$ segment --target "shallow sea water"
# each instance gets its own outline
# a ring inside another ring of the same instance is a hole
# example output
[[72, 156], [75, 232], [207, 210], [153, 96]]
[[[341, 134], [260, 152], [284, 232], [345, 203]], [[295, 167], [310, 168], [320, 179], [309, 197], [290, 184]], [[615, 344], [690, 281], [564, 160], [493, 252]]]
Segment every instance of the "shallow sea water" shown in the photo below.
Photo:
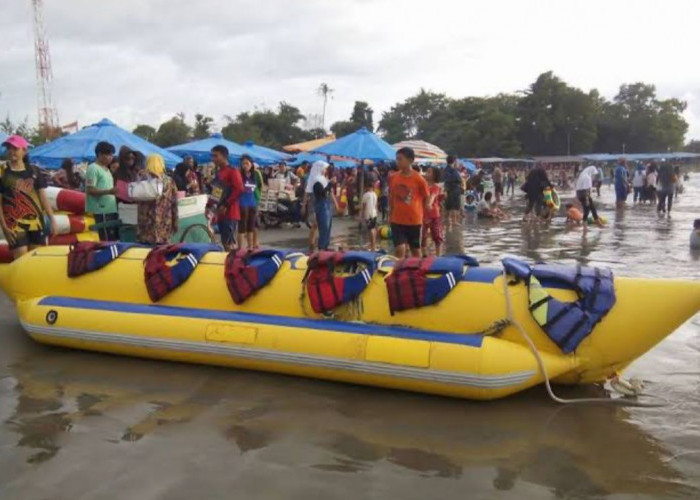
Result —
[[[551, 402], [541, 387], [502, 401], [478, 403], [266, 374], [127, 358], [46, 347], [33, 342], [22, 333], [11, 304], [3, 297], [0, 303], [0, 497], [4, 499], [317, 498], [321, 499], [530, 498], [700, 498], [700, 315], [694, 318], [632, 366], [628, 373], [647, 380], [647, 392], [666, 398], [670, 405], [649, 410], [598, 406], [563, 407]], [[700, 278], [700, 256], [687, 250], [692, 219], [700, 216], [700, 175], [694, 174], [669, 219], [659, 219], [650, 206], [632, 207], [616, 214], [607, 186], [598, 202], [610, 225], [605, 229], [567, 229], [560, 219], [547, 227], [521, 225], [522, 201], [506, 199], [514, 219], [495, 224], [472, 220], [447, 235], [448, 252], [465, 251], [485, 263], [497, 263], [505, 253], [539, 260], [588, 263], [612, 267], [618, 275]], [[305, 248], [304, 231], [270, 230], [262, 235], [265, 243]], [[352, 224], [337, 223], [334, 244], [357, 246], [362, 238]], [[601, 388], [558, 388], [565, 396], [604, 395]]]

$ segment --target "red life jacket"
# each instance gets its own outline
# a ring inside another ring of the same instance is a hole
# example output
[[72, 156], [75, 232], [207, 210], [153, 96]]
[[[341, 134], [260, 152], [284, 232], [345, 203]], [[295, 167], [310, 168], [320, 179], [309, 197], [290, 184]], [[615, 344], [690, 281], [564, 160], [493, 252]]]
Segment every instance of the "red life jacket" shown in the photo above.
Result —
[[[307, 273], [304, 279], [306, 289], [313, 311], [319, 314], [326, 314], [341, 305], [359, 297], [369, 283], [376, 267], [376, 254], [368, 252], [342, 252], [320, 251], [309, 257]], [[344, 277], [335, 275], [334, 271], [337, 266], [346, 267], [361, 264], [365, 267], [355, 274]]]
[[5, 243], [4, 244], [0, 244], [0, 263], [4, 264], [5, 263], [11, 263], [13, 260], [13, 256], [12, 252], [9, 248], [9, 247], [10, 246]]
[[341, 262], [343, 256], [343, 252], [319, 251], [311, 256], [308, 261], [308, 267], [306, 279], [306, 286], [312, 308], [318, 314], [330, 312], [342, 303], [344, 281], [342, 277], [334, 276], [334, 272], [335, 266]]
[[[203, 256], [210, 251], [217, 251], [221, 248], [212, 244], [177, 244], [157, 246], [151, 250], [144, 261], [144, 272], [146, 288], [152, 301], [156, 302], [186, 281], [190, 276]], [[167, 263], [178, 256], [183, 254], [183, 258], [179, 259], [176, 264], [169, 266]]]
[[236, 304], [241, 304], [257, 290], [258, 284], [257, 269], [246, 265], [246, 258], [249, 254], [249, 250], [241, 249], [240, 250], [229, 252], [225, 262], [225, 279], [231, 296]]
[[290, 252], [281, 250], [267, 249], [253, 252], [244, 249], [228, 253], [225, 263], [224, 270], [226, 283], [231, 296], [236, 304], [240, 304], [272, 280], [281, 266], [284, 258]]
[[67, 259], [67, 273], [69, 277], [77, 277], [90, 272], [100, 269], [116, 259], [128, 249], [139, 245], [134, 244], [113, 242], [78, 242], [70, 246], [70, 250]]
[[397, 262], [392, 271], [385, 280], [389, 297], [391, 314], [398, 311], [435, 304], [444, 299], [457, 285], [464, 273], [464, 266], [478, 267], [478, 262], [473, 258], [462, 255], [453, 256], [421, 258], [410, 258]]
[[413, 257], [401, 260], [397, 262], [392, 271], [386, 279], [387, 290], [389, 295], [390, 309], [391, 313], [404, 310], [425, 306], [426, 288], [428, 279], [427, 274], [434, 261], [434, 257], [422, 258]]

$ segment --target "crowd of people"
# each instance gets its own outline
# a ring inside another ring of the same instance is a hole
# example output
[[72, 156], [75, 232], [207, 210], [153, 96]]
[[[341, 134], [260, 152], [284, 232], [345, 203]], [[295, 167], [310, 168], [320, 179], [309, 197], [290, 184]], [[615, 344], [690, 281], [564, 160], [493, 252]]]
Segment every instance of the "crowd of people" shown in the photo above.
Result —
[[497, 221], [511, 217], [503, 205], [503, 198], [522, 192], [526, 201], [523, 219], [526, 223], [551, 220], [558, 213], [551, 198], [552, 189], [574, 189], [575, 195], [564, 210], [567, 223], [605, 225], [596, 208], [595, 196], [607, 180], [615, 190], [617, 208], [624, 208], [630, 193], [634, 204], [655, 203], [660, 215], [670, 214], [674, 199], [683, 189], [680, 170], [667, 162], [629, 165], [621, 158], [606, 178], [603, 166], [536, 165], [528, 170], [496, 165], [470, 172], [452, 155], [447, 157], [446, 166], [416, 166], [414, 150], [404, 148], [397, 150], [395, 163], [359, 164], [357, 168], [339, 169], [327, 161], [305, 162], [293, 168], [281, 161], [278, 165], [259, 167], [250, 156], [244, 155], [237, 166], [229, 164], [229, 152], [225, 146], [215, 146], [211, 151], [211, 164], [200, 166], [188, 155], [171, 173], [166, 170], [162, 156], [155, 154], [146, 156], [125, 146], [117, 152], [112, 144], [101, 142], [95, 147], [95, 161], [82, 171], [68, 158], [50, 179], [29, 162], [27, 141], [19, 136], [12, 136], [5, 141], [9, 163], [0, 180], [1, 227], [16, 257], [45, 241], [47, 221], [50, 227], [53, 215], [45, 190], [49, 183], [63, 188], [85, 191], [87, 212], [94, 216], [101, 240], [119, 240], [118, 203], [132, 203], [128, 191], [131, 183], [156, 183], [159, 194], [151, 199], [139, 199], [136, 237], [139, 242], [150, 245], [167, 244], [178, 230], [178, 199], [185, 196], [208, 194], [210, 218], [225, 250], [259, 247], [260, 206], [263, 193], [271, 191], [274, 179], [275, 188], [293, 194], [289, 222], [299, 227], [304, 221], [309, 229], [309, 251], [330, 249], [333, 219], [337, 216], [347, 216], [359, 220], [366, 233], [370, 251], [378, 248], [379, 228], [389, 225], [395, 254], [399, 258], [442, 253], [444, 248], [444, 218], [448, 231], [459, 225], [469, 215]]

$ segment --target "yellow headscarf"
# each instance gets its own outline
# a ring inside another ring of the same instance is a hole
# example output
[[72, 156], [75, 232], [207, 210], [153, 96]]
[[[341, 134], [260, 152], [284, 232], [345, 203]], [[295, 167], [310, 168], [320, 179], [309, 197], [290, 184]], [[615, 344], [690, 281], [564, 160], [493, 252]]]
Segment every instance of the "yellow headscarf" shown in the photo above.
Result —
[[148, 173], [158, 178], [162, 178], [165, 173], [165, 168], [164, 161], [161, 155], [157, 154], [152, 154], [147, 157], [146, 162], [146, 169]]

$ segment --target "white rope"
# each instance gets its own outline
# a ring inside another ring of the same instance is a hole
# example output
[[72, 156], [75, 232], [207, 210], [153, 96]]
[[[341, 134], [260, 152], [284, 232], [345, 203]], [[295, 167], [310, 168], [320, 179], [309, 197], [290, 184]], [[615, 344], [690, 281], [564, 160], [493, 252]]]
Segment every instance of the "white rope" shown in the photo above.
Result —
[[[553, 390], [542, 358], [536, 346], [524, 328], [515, 318], [513, 313], [511, 300], [508, 289], [508, 276], [505, 269], [502, 276], [503, 280], [503, 289], [505, 298], [507, 318], [516, 328], [527, 343], [536, 360], [544, 381], [547, 392], [551, 399], [560, 404], [575, 404], [590, 403], [611, 404], [620, 406], [641, 407], [645, 407], [649, 408], [666, 406], [668, 402], [658, 403], [649, 403], [622, 398], [615, 399], [601, 398], [584, 398], [568, 399], [562, 398], [556, 395]], [[646, 396], [662, 399], [652, 395], [644, 395]]]

